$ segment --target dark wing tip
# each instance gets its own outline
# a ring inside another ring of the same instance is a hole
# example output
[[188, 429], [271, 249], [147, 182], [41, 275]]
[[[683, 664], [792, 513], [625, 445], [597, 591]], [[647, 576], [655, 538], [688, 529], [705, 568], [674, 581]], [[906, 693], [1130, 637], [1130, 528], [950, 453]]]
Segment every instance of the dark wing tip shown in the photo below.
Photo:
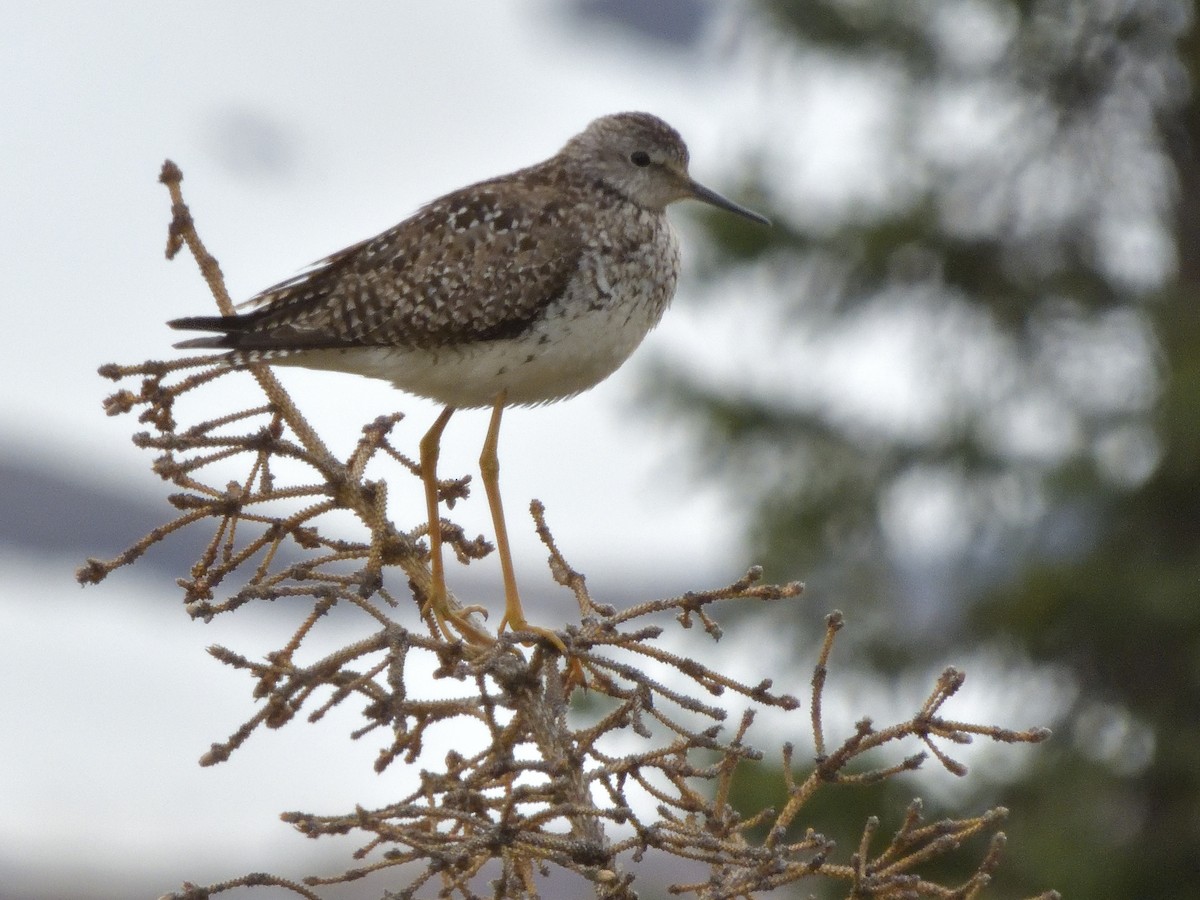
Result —
[[215, 336], [195, 338], [179, 342], [172, 345], [175, 349], [228, 349], [233, 348], [234, 344], [230, 335], [222, 335], [220, 336]]
[[232, 349], [238, 346], [238, 330], [244, 326], [243, 317], [232, 315], [230, 316], [198, 316], [178, 318], [167, 322], [168, 327], [178, 330], [215, 331], [222, 333], [182, 341], [172, 345], [177, 349]]
[[166, 323], [170, 328], [181, 330], [217, 331], [227, 333], [237, 330], [241, 324], [241, 316], [231, 315], [233, 316], [199, 316], [185, 317], [171, 320]]

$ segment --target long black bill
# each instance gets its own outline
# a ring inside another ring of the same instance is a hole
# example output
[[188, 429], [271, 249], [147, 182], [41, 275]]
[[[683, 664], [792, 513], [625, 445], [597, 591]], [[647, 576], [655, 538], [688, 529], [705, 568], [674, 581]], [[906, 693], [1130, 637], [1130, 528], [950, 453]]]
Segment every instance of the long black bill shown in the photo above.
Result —
[[690, 186], [693, 198], [738, 215], [760, 224], [769, 226], [772, 222], [764, 216], [738, 204], [726, 198], [720, 194], [692, 180]]

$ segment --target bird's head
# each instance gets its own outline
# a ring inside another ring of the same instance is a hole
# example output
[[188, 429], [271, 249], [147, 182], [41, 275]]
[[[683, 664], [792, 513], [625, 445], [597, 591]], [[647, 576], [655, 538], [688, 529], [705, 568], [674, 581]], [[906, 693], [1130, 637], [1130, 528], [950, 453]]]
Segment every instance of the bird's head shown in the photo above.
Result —
[[695, 199], [763, 224], [770, 224], [765, 217], [737, 204], [695, 181], [688, 172], [689, 152], [679, 133], [664, 121], [648, 113], [630, 112], [605, 116], [595, 120], [581, 133], [572, 138], [563, 149], [560, 156], [639, 206], [657, 211], [678, 200]]

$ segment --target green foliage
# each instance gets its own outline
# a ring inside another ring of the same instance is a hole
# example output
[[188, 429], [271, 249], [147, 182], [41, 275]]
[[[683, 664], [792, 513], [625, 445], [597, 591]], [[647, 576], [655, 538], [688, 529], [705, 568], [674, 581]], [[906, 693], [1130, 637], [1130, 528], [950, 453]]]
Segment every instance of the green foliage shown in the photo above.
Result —
[[[693, 376], [676, 385], [675, 408], [703, 432], [704, 462], [759, 498], [751, 539], [768, 541], [773, 575], [806, 577], [812, 597], [857, 611], [873, 595], [887, 640], [864, 643], [861, 663], [902, 677], [906, 660], [922, 668], [947, 645], [1042, 663], [1048, 680], [1078, 689], [1049, 754], [993, 798], [1014, 809], [1012, 836], [1023, 848], [1021, 889], [1051, 883], [1071, 897], [1193, 897], [1200, 838], [1200, 354], [1200, 178], [1193, 148], [1200, 147], [1200, 98], [1189, 80], [1200, 62], [1196, 13], [1189, 3], [1064, 0], [877, 4], [847, 1], [763, 0], [741, 46], [814, 73], [834, 59], [841, 70], [886, 71], [889, 91], [900, 87], [893, 117], [876, 130], [888, 190], [872, 203], [850, 200], [816, 218], [786, 160], [790, 122], [779, 121], [780, 147], [753, 147], [752, 158], [784, 161], [761, 167], [755, 190], [777, 226], [765, 233], [707, 219], [715, 257], [734, 273], [713, 275], [710, 291], [718, 297], [753, 269], [775, 287], [780, 359], [791, 341], [811, 351], [850, 336], [865, 315], [892, 315], [898, 331], [917, 308], [949, 331], [907, 348], [923, 376], [904, 404], [937, 406], [918, 428], [902, 429], [834, 394], [820, 394], [793, 371], [795, 391], [762, 392], [760, 382], [715, 384]], [[920, 510], [896, 502], [916, 476], [956, 498], [941, 555], [911, 556], [898, 536]], [[915, 630], [903, 620], [916, 583], [930, 597], [929, 629]], [[991, 349], [961, 363], [952, 359], [954, 347]], [[956, 119], [940, 116], [947, 106], [972, 111]], [[864, 810], [850, 803], [844, 813], [854, 822]]]

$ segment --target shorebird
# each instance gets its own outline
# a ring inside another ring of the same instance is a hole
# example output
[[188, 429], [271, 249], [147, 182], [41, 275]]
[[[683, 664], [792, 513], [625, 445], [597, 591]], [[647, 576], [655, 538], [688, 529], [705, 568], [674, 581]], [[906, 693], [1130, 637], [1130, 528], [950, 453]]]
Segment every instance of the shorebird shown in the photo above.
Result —
[[499, 488], [498, 438], [503, 409], [511, 405], [540, 405], [576, 395], [613, 374], [659, 321], [674, 295], [680, 268], [679, 245], [664, 210], [673, 202], [692, 198], [765, 225], [768, 219], [697, 183], [688, 173], [689, 150], [676, 130], [654, 115], [630, 111], [596, 119], [545, 162], [450, 192], [383, 233], [334, 253], [305, 272], [261, 292], [242, 305], [253, 310], [239, 315], [179, 318], [169, 323], [172, 328], [219, 332], [175, 344], [179, 348], [227, 349], [226, 365], [243, 366], [258, 362], [348, 372], [386, 380], [402, 390], [446, 405], [420, 443], [420, 467], [427, 509], [433, 592], [424, 600], [446, 635], [479, 633], [447, 603], [436, 471], [442, 433], [455, 409], [491, 407], [491, 418], [479, 463], [495, 531], [506, 599], [501, 627], [536, 634], [565, 649], [556, 633], [529, 624], [516, 585]]

